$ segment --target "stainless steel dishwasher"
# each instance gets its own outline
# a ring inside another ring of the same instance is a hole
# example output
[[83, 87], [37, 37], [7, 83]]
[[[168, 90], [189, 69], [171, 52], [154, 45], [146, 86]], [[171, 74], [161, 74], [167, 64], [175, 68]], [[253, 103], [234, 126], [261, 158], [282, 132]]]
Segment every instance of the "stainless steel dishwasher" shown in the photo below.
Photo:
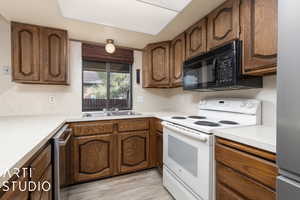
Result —
[[54, 199], [57, 200], [67, 200], [68, 198], [68, 193], [66, 187], [70, 184], [69, 182], [71, 175], [71, 163], [69, 159], [71, 158], [71, 144], [72, 132], [68, 125], [65, 125], [60, 129], [54, 137], [53, 139], [54, 145]]

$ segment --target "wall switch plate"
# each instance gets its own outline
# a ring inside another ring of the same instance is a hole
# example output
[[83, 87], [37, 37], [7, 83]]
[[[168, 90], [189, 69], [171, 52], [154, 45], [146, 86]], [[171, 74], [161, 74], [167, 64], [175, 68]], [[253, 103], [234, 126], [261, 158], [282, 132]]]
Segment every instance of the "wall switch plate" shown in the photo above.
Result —
[[55, 96], [49, 96], [48, 101], [50, 104], [54, 104], [56, 101], [56, 100]]
[[10, 67], [8, 66], [3, 66], [2, 69], [2, 74], [5, 75], [10, 75]]

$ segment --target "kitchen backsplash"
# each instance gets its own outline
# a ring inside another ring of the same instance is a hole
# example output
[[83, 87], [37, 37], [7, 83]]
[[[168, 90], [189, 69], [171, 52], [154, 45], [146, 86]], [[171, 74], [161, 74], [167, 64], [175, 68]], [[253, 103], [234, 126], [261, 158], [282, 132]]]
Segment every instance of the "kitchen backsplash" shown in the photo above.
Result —
[[[0, 116], [15, 115], [31, 115], [54, 114], [77, 114], [81, 112], [81, 81], [82, 83], [81, 70], [82, 63], [81, 56], [81, 42], [70, 42], [70, 86], [33, 85], [19, 84], [11, 82], [11, 77], [10, 72], [5, 72], [5, 68], [11, 66], [10, 23], [0, 16], [0, 42], [1, 46], [0, 51]], [[140, 112], [173, 111], [188, 113], [195, 113], [197, 109], [197, 103], [202, 99], [208, 97], [235, 97], [256, 98], [263, 101], [263, 123], [266, 125], [274, 125], [276, 117], [276, 76], [270, 76], [264, 77], [264, 89], [256, 89], [235, 91], [217, 92], [203, 93], [182, 91], [182, 88], [168, 89], [146, 89], [142, 88], [142, 84], [136, 84], [135, 69], [142, 69], [142, 52], [138, 51], [134, 51], [133, 78], [133, 109]], [[49, 102], [49, 99], [54, 97], [54, 102]]]

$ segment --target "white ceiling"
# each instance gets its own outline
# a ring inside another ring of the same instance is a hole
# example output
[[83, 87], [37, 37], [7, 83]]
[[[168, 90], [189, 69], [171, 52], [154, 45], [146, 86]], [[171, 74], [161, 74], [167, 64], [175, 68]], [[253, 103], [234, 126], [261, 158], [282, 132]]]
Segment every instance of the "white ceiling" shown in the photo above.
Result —
[[[118, 28], [106, 25], [91, 23], [63, 17], [58, 1], [58, 0], [6, 0], [0, 0], [0, 14], [7, 18], [9, 20], [46, 26], [67, 29], [69, 33], [70, 38], [81, 40], [104, 43], [109, 38], [114, 39], [117, 45], [135, 48], [143, 48], [146, 44], [166, 40], [170, 40], [200, 19], [206, 15], [212, 10], [226, 0], [193, 0], [172, 20], [168, 23], [160, 32], [159, 32], [156, 36], [135, 31], [124, 30], [127, 28]], [[165, 2], [169, 2], [170, 0], [142, 0], [145, 1], [150, 1], [151, 4], [155, 4], [161, 7], [167, 7], [172, 10], [178, 10], [177, 4], [163, 3]], [[74, 2], [82, 2], [86, 3], [93, 0], [67, 0], [72, 2], [72, 9], [77, 9]], [[154, 20], [148, 21], [141, 17], [136, 17], [142, 20], [145, 27], [150, 27]], [[109, 11], [115, 14], [120, 12], [121, 9]], [[156, 19], [154, 13], [152, 13], [151, 19]], [[124, 6], [122, 3], [124, 10], [128, 9], [128, 5]], [[118, 19], [122, 19], [125, 15], [119, 15]], [[115, 1], [115, 0], [96, 0], [99, 1]], [[117, 0], [119, 3], [127, 0]], [[79, 7], [79, 11], [84, 10]], [[173, 1], [180, 1], [178, 0], [172, 0]], [[126, 22], [131, 26], [130, 23]]]
[[161, 0], [100, 0], [58, 0], [62, 14], [64, 17], [72, 19], [115, 27], [138, 32], [154, 35], [158, 34], [179, 12], [191, 2], [191, 0], [173, 0], [171, 1]]

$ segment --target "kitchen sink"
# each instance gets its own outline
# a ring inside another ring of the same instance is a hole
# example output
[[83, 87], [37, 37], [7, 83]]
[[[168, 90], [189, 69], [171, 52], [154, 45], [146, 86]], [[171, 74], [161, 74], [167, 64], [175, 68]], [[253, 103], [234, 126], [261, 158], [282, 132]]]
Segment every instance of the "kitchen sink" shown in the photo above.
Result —
[[99, 112], [89, 113], [85, 113], [84, 112], [83, 117], [97, 117], [114, 116], [130, 116], [141, 115], [141, 113], [138, 113], [134, 111], [109, 111], [107, 112]]

